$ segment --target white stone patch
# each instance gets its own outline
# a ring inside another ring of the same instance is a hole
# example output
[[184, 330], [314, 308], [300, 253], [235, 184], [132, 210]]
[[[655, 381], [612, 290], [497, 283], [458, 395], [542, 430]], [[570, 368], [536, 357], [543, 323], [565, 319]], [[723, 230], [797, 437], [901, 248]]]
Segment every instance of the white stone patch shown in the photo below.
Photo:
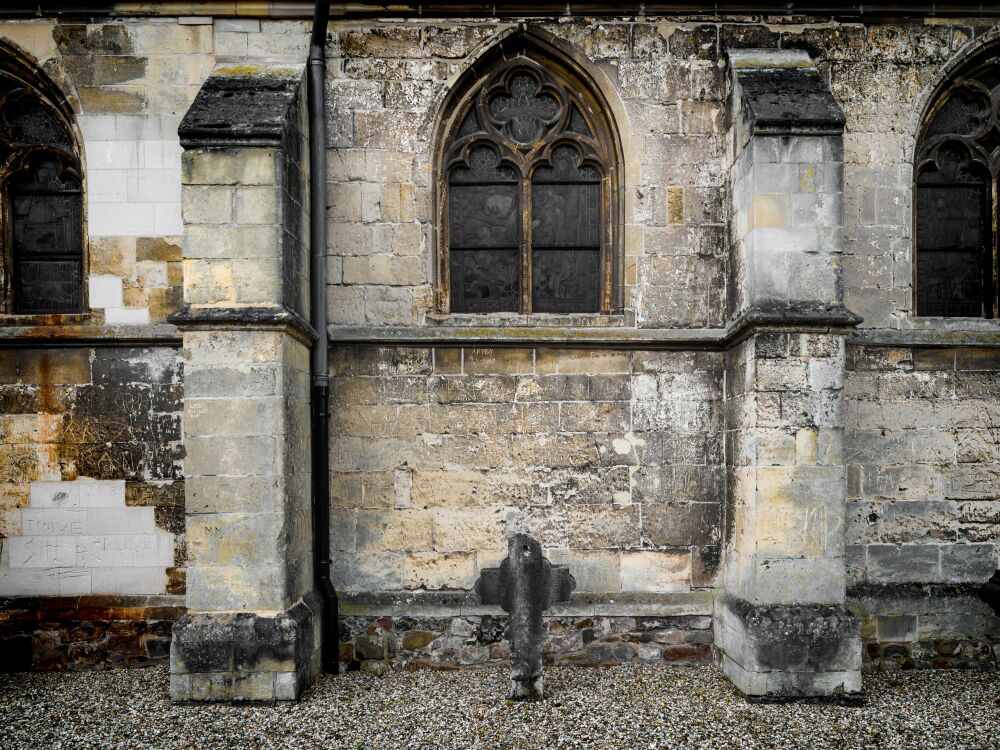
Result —
[[90, 236], [158, 236], [182, 234], [181, 203], [181, 150], [177, 133], [178, 117], [169, 115], [82, 115], [78, 118], [84, 138], [87, 168], [88, 228]]
[[126, 507], [124, 481], [79, 479], [71, 482], [47, 481], [33, 482], [30, 488], [29, 507], [19, 510], [21, 535], [6, 539], [0, 561], [0, 595], [154, 594], [164, 592], [167, 568], [173, 565], [175, 536], [156, 527], [153, 507]]

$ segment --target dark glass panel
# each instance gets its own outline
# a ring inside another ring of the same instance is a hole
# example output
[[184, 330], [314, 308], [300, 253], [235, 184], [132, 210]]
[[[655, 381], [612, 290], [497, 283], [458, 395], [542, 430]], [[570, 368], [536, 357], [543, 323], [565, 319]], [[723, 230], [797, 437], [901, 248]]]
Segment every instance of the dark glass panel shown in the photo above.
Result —
[[453, 183], [458, 182], [516, 182], [518, 177], [513, 168], [507, 165], [500, 164], [500, 157], [492, 148], [484, 146], [477, 146], [471, 150], [468, 160], [469, 167], [462, 166], [453, 168], [449, 176], [449, 181]]
[[532, 247], [579, 246], [600, 246], [600, 184], [532, 184]]
[[73, 173], [64, 169], [57, 160], [43, 159], [29, 164], [27, 169], [19, 173], [9, 189], [11, 232], [15, 270], [15, 310], [21, 313], [45, 312], [49, 313], [78, 311], [82, 305], [80, 288], [83, 247], [82, 228], [82, 196]]
[[450, 244], [452, 248], [517, 246], [520, 240], [519, 185], [463, 185], [459, 184], [450, 186], [449, 201], [450, 223]]
[[588, 136], [593, 136], [585, 120], [575, 105], [572, 108], [569, 130], [572, 132]]
[[494, 96], [490, 101], [488, 107], [493, 120], [499, 125], [507, 125], [512, 138], [520, 143], [530, 143], [541, 137], [545, 125], [551, 123], [557, 115], [559, 108], [558, 102], [552, 95], [540, 92], [541, 85], [531, 73], [518, 71], [510, 80], [508, 92]]
[[917, 246], [919, 251], [946, 250], [983, 247], [986, 243], [985, 205], [987, 197], [987, 185], [954, 185], [950, 186], [920, 185], [917, 189]]
[[990, 253], [986, 250], [990, 233], [988, 219], [989, 195], [987, 185], [919, 185], [916, 190], [917, 299], [917, 313], [921, 315], [944, 316], [979, 316], [983, 314], [984, 279], [989, 280]]
[[452, 248], [450, 254], [451, 308], [453, 312], [516, 312], [519, 308], [519, 252], [517, 248], [462, 250]]
[[985, 95], [965, 90], [956, 90], [937, 113], [927, 131], [928, 136], [944, 134], [970, 135], [981, 129], [982, 125], [989, 116], [990, 110], [990, 103]]
[[74, 312], [81, 310], [81, 262], [77, 260], [47, 260], [19, 259], [15, 271], [15, 308], [18, 313], [51, 313]]
[[554, 149], [551, 158], [551, 166], [542, 166], [535, 170], [532, 181], [539, 182], [596, 182], [600, 181], [600, 175], [596, 169], [587, 165], [580, 166], [581, 157], [574, 147], [564, 145]]
[[536, 312], [594, 312], [599, 310], [600, 251], [596, 248], [574, 248], [570, 249], [534, 249], [532, 253], [532, 309]]
[[31, 95], [22, 93], [15, 93], [4, 103], [3, 120], [14, 143], [27, 146], [38, 145], [58, 145], [68, 150], [72, 148], [71, 140], [48, 107]]
[[46, 254], [80, 254], [82, 245], [81, 230], [81, 195], [77, 193], [59, 195], [33, 194], [12, 196], [11, 203], [14, 249], [19, 256]]
[[474, 109], [472, 107], [465, 117], [455, 137], [460, 138], [479, 132], [481, 128], [480, 127]]

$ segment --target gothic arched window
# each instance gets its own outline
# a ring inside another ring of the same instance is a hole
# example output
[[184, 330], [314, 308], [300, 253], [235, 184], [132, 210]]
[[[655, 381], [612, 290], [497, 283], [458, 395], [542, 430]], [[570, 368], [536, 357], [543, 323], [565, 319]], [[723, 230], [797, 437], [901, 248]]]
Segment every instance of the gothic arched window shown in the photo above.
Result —
[[19, 314], [80, 312], [83, 304], [83, 215], [81, 168], [69, 123], [61, 111], [41, 92], [7, 70], [0, 68], [0, 195], [3, 204], [2, 225], [4, 280], [8, 311]]
[[1000, 173], [1000, 59], [995, 53], [975, 58], [939, 93], [928, 114], [916, 149], [915, 186], [916, 314], [924, 316], [997, 318], [998, 237], [997, 232], [998, 180]]
[[453, 125], [445, 140], [441, 167], [442, 307], [453, 312], [609, 312], [620, 304], [617, 298], [615, 247], [618, 240], [618, 179], [616, 143], [606, 109], [580, 76], [555, 61], [541, 60], [523, 50], [505, 59], [474, 81], [454, 111]]

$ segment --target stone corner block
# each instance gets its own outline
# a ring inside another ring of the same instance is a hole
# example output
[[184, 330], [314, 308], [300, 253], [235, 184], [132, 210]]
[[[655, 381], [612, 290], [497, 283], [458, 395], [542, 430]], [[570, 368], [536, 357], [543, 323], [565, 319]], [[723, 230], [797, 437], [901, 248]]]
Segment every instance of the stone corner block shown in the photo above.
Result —
[[269, 702], [298, 699], [305, 688], [314, 681], [319, 671], [319, 626], [322, 604], [316, 593], [309, 593], [286, 611], [267, 615], [250, 612], [187, 613], [174, 624], [170, 658], [170, 699], [175, 702]]
[[721, 597], [716, 601], [714, 623], [716, 644], [722, 654], [722, 667], [727, 676], [741, 691], [751, 697], [773, 699], [848, 697], [860, 695], [862, 688], [861, 668], [862, 648], [860, 620], [841, 604], [809, 604], [758, 605], [733, 597]]

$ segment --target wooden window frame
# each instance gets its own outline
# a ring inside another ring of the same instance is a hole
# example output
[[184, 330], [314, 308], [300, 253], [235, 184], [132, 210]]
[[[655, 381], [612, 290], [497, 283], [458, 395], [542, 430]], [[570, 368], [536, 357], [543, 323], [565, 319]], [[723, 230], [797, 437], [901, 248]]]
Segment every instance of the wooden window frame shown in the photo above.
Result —
[[[508, 46], [498, 61], [480, 61], [466, 81], [457, 88], [461, 95], [454, 98], [439, 152], [437, 178], [438, 275], [437, 306], [438, 312], [492, 316], [495, 312], [453, 311], [451, 301], [451, 277], [449, 179], [452, 170], [468, 164], [468, 157], [475, 146], [484, 145], [494, 149], [503, 164], [516, 170], [520, 202], [520, 236], [519, 301], [517, 315], [570, 315], [582, 313], [563, 312], [536, 313], [532, 304], [532, 177], [537, 167], [551, 165], [552, 152], [561, 145], [572, 145], [581, 156], [581, 164], [597, 169], [599, 174], [600, 250], [597, 308], [583, 313], [613, 314], [622, 310], [621, 197], [621, 147], [608, 106], [582, 69], [574, 63], [559, 56], [541, 53], [530, 45]], [[521, 69], [532, 72], [560, 104], [554, 123], [543, 125], [541, 136], [529, 143], [520, 142], [490, 117], [488, 103], [508, 78]], [[482, 131], [471, 136], [459, 137], [458, 132], [466, 118], [474, 110]], [[568, 125], [574, 107], [590, 131], [590, 137], [569, 130]]]
[[[975, 78], [987, 69], [1000, 74], [1000, 51], [994, 48], [985, 54], [978, 55], [967, 63], [936, 93], [931, 106], [924, 116], [915, 151], [912, 190], [912, 309], [915, 317], [953, 319], [1000, 319], [1000, 119], [998, 112], [1000, 93], [991, 96], [990, 90]], [[983, 171], [987, 176], [987, 219], [985, 228], [990, 244], [982, 261], [983, 271], [981, 309], [980, 315], [937, 315], [920, 311], [919, 304], [919, 268], [921, 249], [918, 243], [919, 190], [923, 187], [957, 187], [975, 183], [921, 182], [922, 172], [941, 167], [940, 157], [949, 151], [958, 149], [965, 153], [968, 164]], [[960, 92], [973, 93], [992, 99], [988, 118], [971, 133], [947, 132], [928, 134], [944, 107]]]

